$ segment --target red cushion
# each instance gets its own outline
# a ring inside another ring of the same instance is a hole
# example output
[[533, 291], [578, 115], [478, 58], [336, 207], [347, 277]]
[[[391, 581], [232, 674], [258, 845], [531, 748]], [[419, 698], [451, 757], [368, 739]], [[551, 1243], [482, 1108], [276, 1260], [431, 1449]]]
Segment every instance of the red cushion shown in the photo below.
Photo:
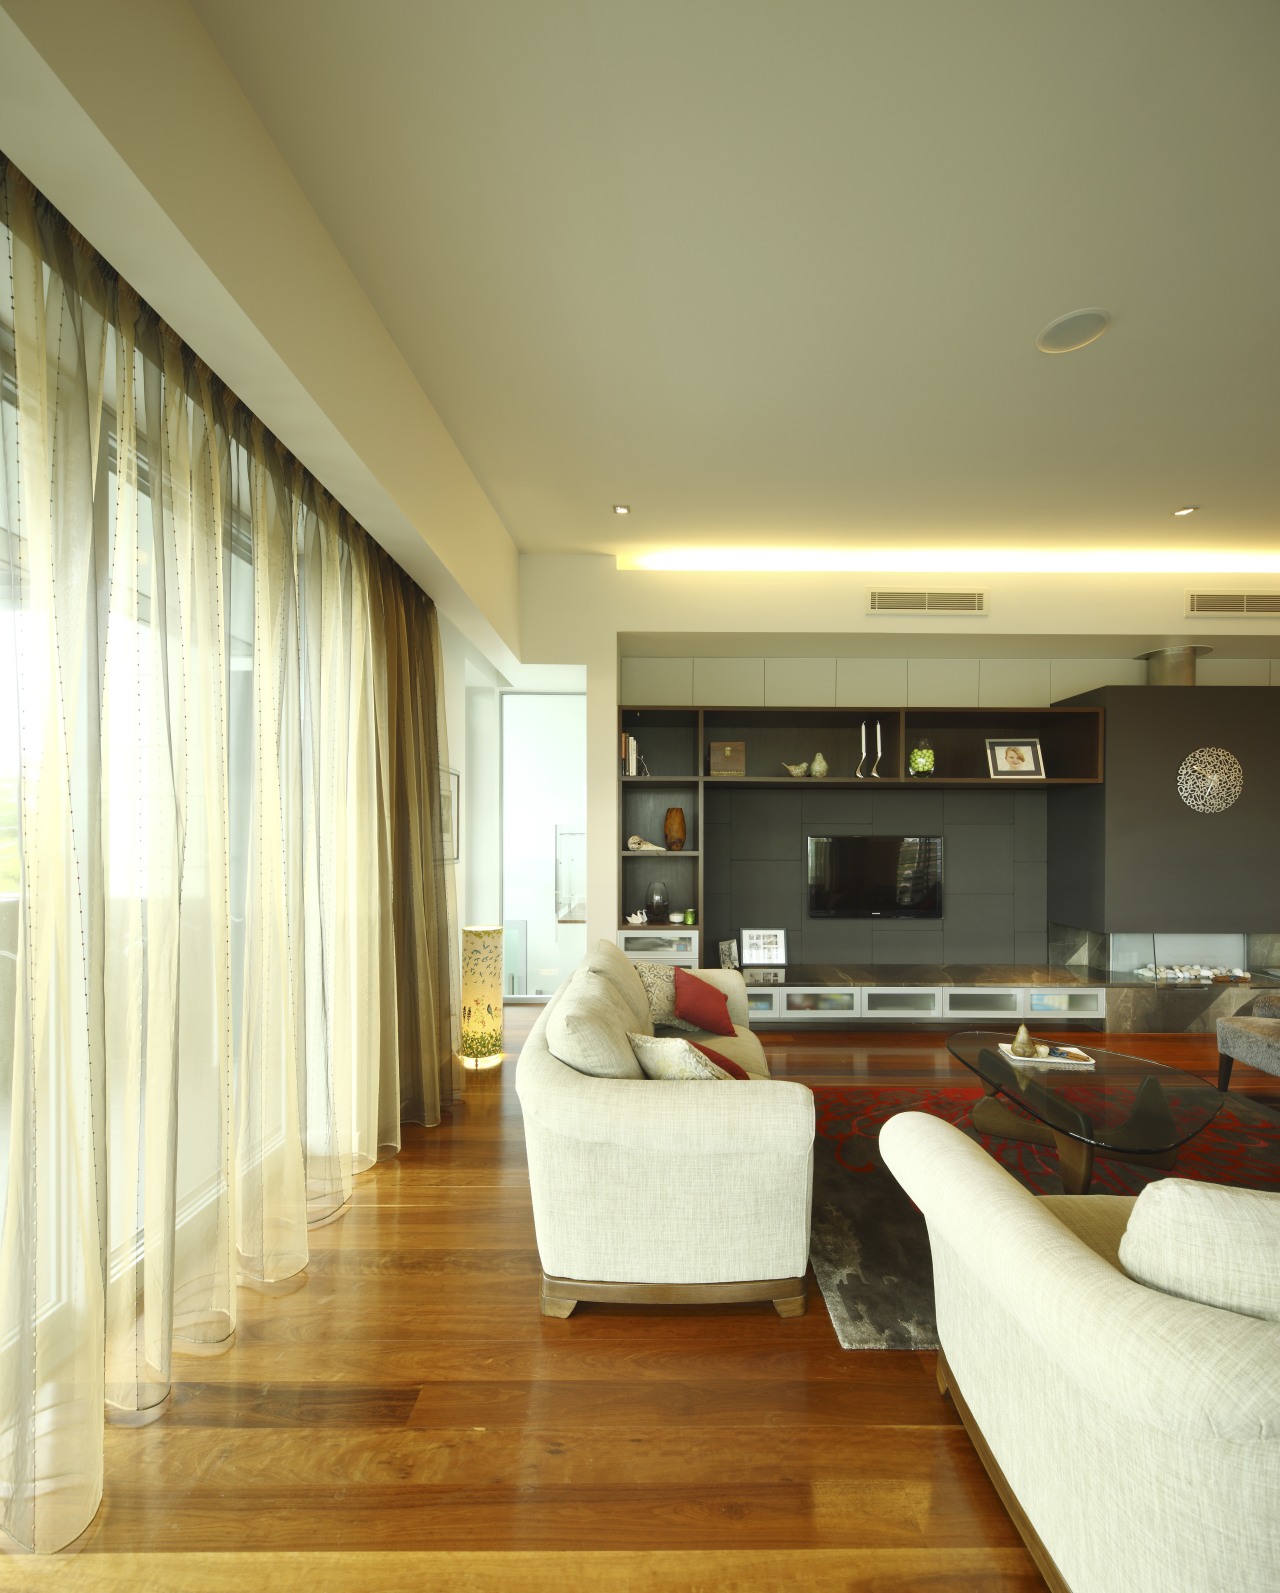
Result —
[[751, 1076], [742, 1066], [714, 1050], [697, 1042], [688, 1042], [709, 1060], [717, 1065], [735, 1079], [749, 1080]]
[[715, 986], [677, 966], [674, 970], [675, 995], [674, 1000], [676, 1016], [707, 1032], [732, 1037], [735, 1031], [729, 1016], [727, 996]]

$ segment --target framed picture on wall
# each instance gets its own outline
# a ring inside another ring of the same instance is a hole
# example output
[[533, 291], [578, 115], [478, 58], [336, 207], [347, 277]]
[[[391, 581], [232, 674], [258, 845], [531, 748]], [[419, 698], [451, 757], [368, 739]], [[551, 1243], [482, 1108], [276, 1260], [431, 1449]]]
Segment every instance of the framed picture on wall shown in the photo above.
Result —
[[442, 857], [456, 861], [460, 858], [460, 776], [457, 771], [440, 769], [441, 826], [442, 836]]
[[782, 929], [745, 929], [741, 930], [743, 967], [786, 965], [786, 931]]
[[986, 738], [986, 746], [990, 778], [1017, 778], [1044, 779], [1045, 775], [1039, 739], [998, 739]]

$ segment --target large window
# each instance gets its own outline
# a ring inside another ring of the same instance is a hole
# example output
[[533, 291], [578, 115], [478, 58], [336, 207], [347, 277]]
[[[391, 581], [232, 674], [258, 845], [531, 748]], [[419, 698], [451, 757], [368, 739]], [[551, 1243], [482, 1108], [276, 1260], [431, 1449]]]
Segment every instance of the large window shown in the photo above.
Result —
[[535, 996], [550, 994], [586, 952], [586, 740], [584, 695], [506, 694], [502, 700], [503, 871], [502, 878], [506, 994]]

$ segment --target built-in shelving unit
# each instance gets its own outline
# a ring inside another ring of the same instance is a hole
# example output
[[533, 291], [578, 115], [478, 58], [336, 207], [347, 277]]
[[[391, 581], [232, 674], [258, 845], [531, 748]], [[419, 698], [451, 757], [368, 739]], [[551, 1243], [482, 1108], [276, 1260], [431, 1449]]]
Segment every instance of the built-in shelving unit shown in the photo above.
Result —
[[[1039, 787], [1098, 785], [1103, 780], [1103, 712], [1097, 707], [1023, 708], [685, 708], [626, 706], [619, 711], [620, 738], [633, 735], [648, 774], [620, 775], [621, 852], [619, 901], [622, 920], [642, 907], [648, 883], [659, 878], [667, 884], [672, 909], [694, 908], [703, 923], [703, 855], [700, 849], [705, 825], [705, 790], [711, 784], [808, 789], [820, 782], [788, 775], [782, 764], [810, 763], [819, 750], [829, 766], [821, 785], [847, 788], [942, 787], [997, 789], [1032, 783]], [[1033, 782], [990, 777], [987, 758], [987, 738], [1039, 741], [1046, 777]], [[630, 835], [661, 844], [667, 809], [683, 808], [686, 828], [685, 848], [679, 852], [627, 850]], [[718, 741], [745, 744], [745, 774], [715, 777], [708, 773], [709, 746]], [[912, 777], [908, 772], [910, 751], [922, 738], [930, 741], [936, 763], [932, 775]]]

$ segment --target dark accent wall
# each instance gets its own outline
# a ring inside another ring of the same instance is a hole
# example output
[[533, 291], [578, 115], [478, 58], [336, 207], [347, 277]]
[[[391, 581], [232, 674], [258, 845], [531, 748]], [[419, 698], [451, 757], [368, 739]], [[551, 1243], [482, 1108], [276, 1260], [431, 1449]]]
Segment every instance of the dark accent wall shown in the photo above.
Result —
[[[734, 788], [730, 782], [705, 788], [704, 915], [708, 960], [715, 962], [715, 941], [737, 937], [743, 927], [786, 928], [790, 963], [1042, 963], [1046, 961], [1046, 790], [961, 791], [930, 788], [889, 790], [830, 788], [808, 779], [792, 788]], [[890, 834], [942, 834], [944, 841], [943, 918], [932, 920], [817, 920], [807, 914], [807, 836], [859, 832]]]
[[[1105, 783], [1101, 787], [1049, 790], [1048, 915], [1054, 922], [1105, 931], [1237, 933], [1273, 931], [1280, 916], [1280, 691], [1267, 687], [1113, 687], [1071, 698], [1071, 702], [1105, 707]], [[1243, 765], [1244, 785], [1240, 799], [1223, 814], [1201, 814], [1186, 806], [1176, 790], [1176, 775], [1187, 754], [1207, 745], [1231, 751]]]

